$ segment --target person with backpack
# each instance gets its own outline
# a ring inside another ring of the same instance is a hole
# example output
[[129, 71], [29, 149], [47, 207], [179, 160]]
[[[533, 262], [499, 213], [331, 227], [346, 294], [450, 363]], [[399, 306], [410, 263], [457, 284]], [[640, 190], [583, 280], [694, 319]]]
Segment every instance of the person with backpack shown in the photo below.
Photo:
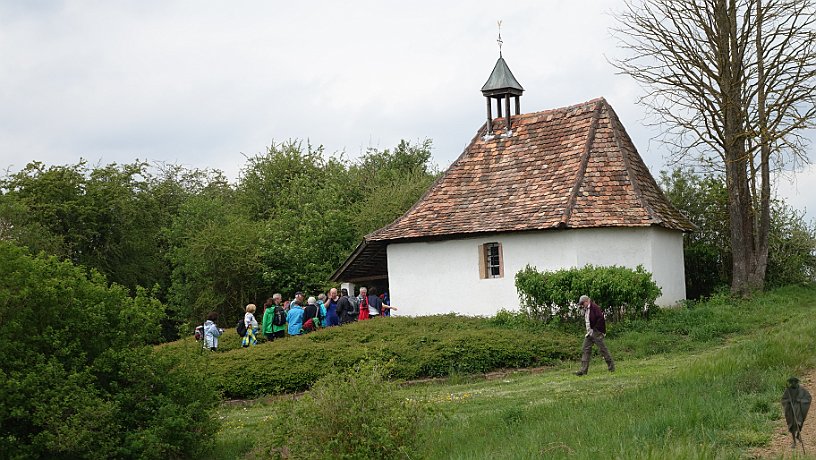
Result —
[[583, 295], [579, 298], [578, 305], [585, 318], [586, 332], [582, 348], [582, 354], [581, 369], [574, 374], [578, 376], [582, 376], [587, 374], [593, 345], [597, 345], [600, 352], [606, 362], [610, 372], [615, 372], [615, 364], [603, 340], [606, 333], [604, 314], [598, 305], [593, 302], [587, 295]]
[[287, 327], [287, 322], [288, 306], [282, 303], [282, 295], [278, 293], [273, 295], [273, 300], [275, 304], [272, 323], [273, 335], [277, 338], [285, 338]]
[[246, 307], [246, 312], [244, 318], [244, 325], [246, 332], [242, 340], [242, 347], [246, 348], [252, 346], [257, 345], [257, 340], [256, 335], [258, 331], [258, 323], [254, 315], [256, 308], [256, 304], [248, 304]]
[[212, 312], [208, 314], [207, 319], [204, 324], [204, 348], [208, 348], [212, 351], [216, 351], [218, 346], [218, 339], [224, 330], [217, 327], [216, 323], [218, 316], [218, 312]]
[[272, 341], [276, 338], [281, 338], [285, 337], [286, 323], [286, 313], [281, 305], [282, 297], [280, 293], [276, 293], [264, 303], [264, 312], [262, 322], [262, 332], [268, 341]]
[[320, 309], [314, 296], [310, 296], [307, 301], [307, 305], [304, 309], [304, 314], [303, 318], [304, 320], [302, 329], [305, 334], [316, 330], [321, 326], [320, 317]]
[[352, 303], [352, 298], [349, 297], [348, 289], [342, 287], [341, 291], [341, 295], [337, 302], [337, 313], [340, 320], [340, 324], [345, 324], [357, 321], [356, 303]]

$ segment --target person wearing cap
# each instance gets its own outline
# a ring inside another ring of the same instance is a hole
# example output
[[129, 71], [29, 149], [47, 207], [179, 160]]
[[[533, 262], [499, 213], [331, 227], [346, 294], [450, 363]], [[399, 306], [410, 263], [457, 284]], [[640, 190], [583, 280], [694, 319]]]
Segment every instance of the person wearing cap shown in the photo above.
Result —
[[578, 305], [584, 317], [586, 329], [586, 334], [583, 342], [581, 368], [575, 375], [582, 376], [587, 374], [593, 345], [597, 345], [600, 352], [606, 362], [610, 372], [615, 372], [615, 364], [604, 342], [604, 337], [606, 332], [604, 315], [599, 306], [592, 301], [587, 295], [583, 295], [579, 298]]

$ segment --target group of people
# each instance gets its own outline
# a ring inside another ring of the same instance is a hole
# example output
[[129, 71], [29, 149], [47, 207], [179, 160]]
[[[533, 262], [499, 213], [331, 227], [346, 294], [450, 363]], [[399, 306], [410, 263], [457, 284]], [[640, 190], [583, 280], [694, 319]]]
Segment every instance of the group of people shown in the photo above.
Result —
[[[390, 305], [387, 293], [378, 296], [375, 288], [360, 287], [358, 296], [352, 298], [344, 287], [339, 294], [337, 288], [332, 288], [328, 294], [320, 293], [317, 297], [311, 296], [304, 301], [304, 294], [298, 291], [293, 300], [282, 301], [282, 294], [276, 293], [264, 303], [262, 321], [259, 325], [255, 315], [257, 308], [255, 304], [247, 304], [243, 321], [239, 323], [239, 329], [246, 330], [242, 335], [242, 347], [249, 347], [257, 344], [259, 332], [269, 341], [290, 336], [305, 334], [320, 328], [337, 326], [351, 322], [385, 316], [390, 316], [390, 311], [398, 309]], [[607, 365], [609, 372], [615, 372], [615, 363], [604, 342], [606, 331], [604, 314], [598, 305], [585, 295], [581, 295], [578, 305], [584, 318], [586, 331], [582, 348], [581, 369], [574, 374], [580, 376], [587, 375], [593, 346], [597, 346]], [[216, 326], [217, 313], [213, 312], [209, 314], [203, 328], [204, 347], [215, 351], [218, 346], [218, 338], [224, 331]]]
[[[248, 347], [258, 344], [259, 334], [269, 341], [290, 336], [308, 333], [320, 328], [337, 326], [355, 321], [366, 320], [380, 316], [389, 316], [396, 307], [391, 306], [387, 292], [379, 295], [375, 288], [360, 287], [358, 296], [350, 296], [345, 287], [339, 291], [334, 287], [326, 294], [321, 292], [317, 297], [311, 296], [306, 299], [303, 292], [297, 292], [292, 300], [283, 301], [282, 294], [276, 293], [264, 303], [260, 324], [256, 317], [257, 309], [256, 304], [248, 304], [245, 308], [245, 315], [237, 328], [242, 336], [242, 347]], [[217, 313], [213, 312], [208, 315], [203, 327], [204, 347], [215, 351], [218, 346], [218, 338], [224, 331], [216, 326]]]

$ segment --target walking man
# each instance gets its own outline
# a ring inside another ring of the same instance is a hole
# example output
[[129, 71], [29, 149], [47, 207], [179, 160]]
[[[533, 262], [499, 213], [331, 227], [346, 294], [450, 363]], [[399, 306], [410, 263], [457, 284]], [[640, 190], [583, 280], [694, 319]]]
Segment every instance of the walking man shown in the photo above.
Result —
[[581, 368], [575, 375], [582, 376], [587, 374], [592, 350], [593, 344], [597, 345], [600, 352], [606, 362], [610, 372], [614, 372], [615, 368], [614, 362], [604, 342], [604, 337], [606, 332], [604, 315], [599, 306], [593, 302], [587, 295], [582, 295], [579, 300], [578, 305], [585, 317], [586, 334], [583, 342]]

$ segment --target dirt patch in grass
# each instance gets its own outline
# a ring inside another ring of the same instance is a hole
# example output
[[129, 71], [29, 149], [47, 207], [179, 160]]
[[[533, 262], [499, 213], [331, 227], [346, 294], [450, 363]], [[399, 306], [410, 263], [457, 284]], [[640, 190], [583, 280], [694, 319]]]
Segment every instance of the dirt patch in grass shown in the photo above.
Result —
[[[801, 436], [804, 443], [805, 455], [803, 455], [802, 447], [797, 443], [797, 448], [795, 451], [791, 449], [792, 438], [787, 429], [780, 402], [778, 406], [780, 413], [780, 418], [777, 422], [773, 437], [769, 446], [762, 448], [754, 449], [751, 453], [751, 457], [756, 458], [793, 459], [816, 458], [816, 417], [811, 409], [809, 413], [802, 430]], [[816, 388], [816, 368], [800, 378], [800, 385], [813, 395]]]

